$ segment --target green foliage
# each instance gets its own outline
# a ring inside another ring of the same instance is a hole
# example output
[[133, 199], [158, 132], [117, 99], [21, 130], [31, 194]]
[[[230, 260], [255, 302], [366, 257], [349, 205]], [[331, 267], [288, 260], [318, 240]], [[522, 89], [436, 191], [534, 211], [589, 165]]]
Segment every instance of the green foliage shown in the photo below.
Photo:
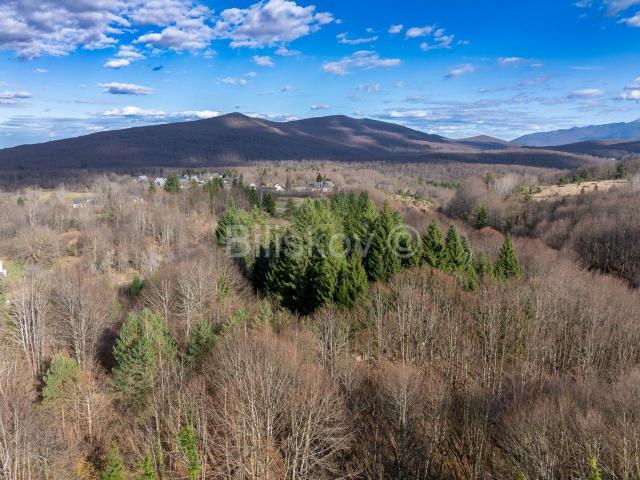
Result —
[[629, 171], [627, 165], [623, 163], [619, 163], [616, 168], [616, 173], [615, 178], [618, 179], [625, 179], [629, 177]]
[[161, 368], [170, 368], [176, 355], [176, 346], [160, 316], [146, 309], [137, 314], [130, 314], [121, 329], [115, 345], [113, 353], [116, 364], [113, 370], [113, 384], [117, 391], [122, 394], [124, 398], [138, 406], [143, 406], [147, 397], [154, 387], [157, 376]]
[[484, 228], [488, 226], [488, 215], [486, 207], [482, 205], [482, 206], [477, 207], [474, 211], [475, 222], [474, 223], [475, 228], [479, 230]]
[[215, 327], [211, 324], [203, 320], [199, 320], [195, 325], [191, 331], [187, 341], [186, 354], [189, 361], [196, 365], [200, 365], [212, 349], [218, 337], [218, 333]]
[[397, 238], [398, 228], [401, 224], [398, 217], [393, 215], [387, 203], [385, 203], [379, 214], [373, 223], [371, 230], [371, 242], [365, 258], [364, 265], [370, 280], [375, 281], [387, 281], [396, 273], [400, 270], [401, 266], [400, 256], [398, 252]]
[[215, 233], [217, 240], [220, 245], [227, 245], [230, 239], [231, 239], [238, 233], [239, 229], [249, 229], [254, 224], [255, 218], [252, 214], [236, 207], [233, 204], [220, 218]]
[[445, 245], [442, 264], [440, 268], [447, 271], [454, 271], [459, 270], [465, 265], [465, 248], [459, 237], [455, 226], [451, 225], [448, 230], [445, 241]]
[[191, 421], [180, 430], [177, 438], [178, 448], [186, 463], [189, 480], [198, 480], [201, 468], [199, 455], [197, 445], [197, 439], [195, 429]]
[[24, 198], [21, 196], [19, 196], [16, 201], [17, 206], [24, 206], [25, 202]]
[[123, 460], [121, 456], [117, 447], [113, 446], [108, 455], [106, 464], [101, 476], [102, 480], [125, 480], [125, 472]]
[[157, 476], [153, 460], [152, 454], [147, 453], [144, 458], [142, 463], [140, 467], [140, 473], [137, 478], [137, 480], [158, 480], [158, 476]]
[[595, 456], [591, 456], [588, 460], [589, 468], [590, 469], [589, 480], [601, 480], [602, 478], [598, 464], [597, 459]]
[[166, 179], [166, 181], [164, 185], [164, 190], [167, 192], [172, 193], [176, 193], [180, 191], [180, 184], [178, 179], [176, 175], [174, 174], [170, 174]]
[[291, 217], [295, 215], [297, 209], [294, 200], [290, 197], [287, 201], [285, 208], [285, 214], [287, 217]]
[[335, 300], [338, 305], [343, 308], [350, 308], [354, 306], [357, 300], [367, 292], [368, 288], [368, 284], [366, 272], [362, 262], [362, 258], [359, 249], [354, 249], [339, 274], [338, 283]]
[[271, 193], [266, 193], [263, 198], [262, 203], [262, 207], [269, 215], [274, 216], [275, 216], [276, 212], [276, 204]]
[[43, 379], [44, 383], [42, 394], [45, 402], [57, 403], [58, 402], [63, 402], [69, 399], [78, 381], [79, 367], [75, 359], [60, 353], [55, 354]]
[[444, 255], [445, 245], [440, 229], [435, 219], [432, 220], [422, 238], [422, 255], [424, 263], [425, 263], [433, 268], [440, 268], [442, 264]]
[[130, 294], [132, 298], [138, 298], [143, 288], [144, 284], [143, 280], [139, 277], [135, 276], [132, 281], [130, 287]]
[[497, 278], [504, 279], [519, 278], [522, 273], [516, 253], [513, 244], [511, 237], [508, 234], [499, 253], [499, 256], [494, 268], [494, 272]]

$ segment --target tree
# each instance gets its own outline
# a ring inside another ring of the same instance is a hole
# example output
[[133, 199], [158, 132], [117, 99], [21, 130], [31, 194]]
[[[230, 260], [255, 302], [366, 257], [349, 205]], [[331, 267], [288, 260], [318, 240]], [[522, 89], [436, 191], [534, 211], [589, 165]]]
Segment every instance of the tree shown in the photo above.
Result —
[[262, 207], [269, 215], [274, 216], [276, 213], [276, 204], [271, 193], [267, 193], [263, 198], [262, 203]]
[[186, 464], [189, 480], [198, 480], [201, 468], [200, 461], [200, 457], [198, 452], [196, 431], [191, 421], [189, 421], [180, 431], [177, 438], [178, 448]]
[[101, 476], [102, 480], [125, 480], [125, 476], [124, 465], [122, 458], [117, 447], [118, 446], [113, 446], [110, 451], [108, 455], [106, 464]]
[[178, 193], [180, 190], [180, 184], [178, 179], [176, 175], [174, 174], [170, 174], [167, 178], [164, 185], [164, 190], [169, 193]]
[[464, 247], [459, 237], [456, 229], [454, 225], [451, 225], [448, 230], [445, 241], [445, 245], [442, 268], [445, 270], [454, 271], [459, 270], [464, 265], [465, 257], [465, 252]]
[[45, 402], [60, 406], [62, 421], [63, 431], [66, 430], [65, 409], [65, 404], [72, 400], [78, 380], [79, 370], [78, 363], [73, 359], [58, 352], [53, 358], [43, 379], [44, 386], [42, 393]]
[[503, 245], [499, 253], [498, 259], [495, 265], [494, 270], [496, 277], [503, 279], [517, 278], [521, 276], [522, 272], [513, 244], [511, 237], [507, 234]]
[[285, 213], [287, 217], [292, 217], [296, 212], [296, 206], [294, 200], [290, 197], [287, 201], [285, 208]]
[[340, 307], [347, 308], [353, 307], [357, 300], [365, 294], [368, 288], [368, 282], [366, 272], [362, 263], [362, 258], [359, 249], [354, 249], [346, 262], [340, 272], [338, 280], [338, 285], [336, 291], [336, 302]]
[[591, 456], [588, 460], [589, 468], [590, 469], [589, 480], [601, 480], [602, 477], [600, 471], [597, 459], [595, 456]]
[[388, 281], [392, 275], [400, 270], [401, 264], [397, 249], [391, 243], [396, 232], [397, 219], [392, 213], [386, 202], [374, 222], [371, 232], [371, 240], [369, 248], [365, 258], [365, 268], [370, 279], [374, 281]]
[[441, 231], [435, 219], [432, 220], [422, 238], [422, 242], [423, 246], [422, 251], [422, 256], [425, 263], [433, 268], [441, 268], [442, 265], [445, 246]]
[[158, 480], [158, 476], [157, 476], [153, 460], [152, 454], [147, 453], [144, 458], [142, 463], [140, 467], [140, 473], [137, 478], [137, 480]]
[[157, 376], [162, 369], [170, 367], [176, 355], [176, 346], [160, 316], [146, 309], [137, 314], [130, 314], [120, 331], [113, 352], [116, 365], [113, 370], [113, 382], [115, 387], [125, 398], [138, 406], [143, 406], [147, 396], [154, 388]]
[[488, 226], [488, 215], [486, 207], [483, 204], [475, 209], [474, 213], [475, 221], [474, 225], [476, 229], [480, 230]]
[[139, 277], [135, 276], [132, 281], [130, 285], [130, 294], [132, 298], [138, 298], [143, 288], [144, 284], [143, 280]]
[[186, 350], [186, 354], [189, 361], [196, 365], [200, 365], [213, 347], [218, 337], [215, 327], [211, 324], [203, 320], [199, 320], [195, 325], [188, 338]]

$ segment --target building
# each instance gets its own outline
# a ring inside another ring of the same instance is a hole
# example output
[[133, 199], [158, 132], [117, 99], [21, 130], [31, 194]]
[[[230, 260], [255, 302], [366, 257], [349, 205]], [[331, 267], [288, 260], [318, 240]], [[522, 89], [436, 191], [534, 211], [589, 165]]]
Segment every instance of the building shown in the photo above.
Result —
[[4, 268], [3, 263], [4, 262], [0, 261], [0, 280], [5, 280], [7, 277], [7, 270]]
[[166, 182], [166, 178], [161, 177], [157, 177], [154, 181], [154, 184], [160, 187], [164, 187], [164, 186]]
[[279, 184], [276, 184], [273, 186], [273, 190], [276, 192], [283, 192], [285, 190], [283, 186]]
[[335, 188], [335, 184], [333, 181], [329, 180], [323, 180], [321, 181], [317, 181], [311, 184], [310, 187], [311, 187], [313, 191], [319, 191], [325, 193], [333, 191]]
[[138, 178], [138, 182], [143, 183], [149, 183], [149, 179], [147, 175], [140, 175]]

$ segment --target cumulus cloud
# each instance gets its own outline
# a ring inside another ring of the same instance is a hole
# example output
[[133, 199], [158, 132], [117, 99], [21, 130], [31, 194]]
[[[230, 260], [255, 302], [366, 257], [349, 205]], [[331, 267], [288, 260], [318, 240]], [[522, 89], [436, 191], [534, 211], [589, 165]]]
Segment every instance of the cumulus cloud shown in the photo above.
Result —
[[383, 90], [382, 85], [378, 84], [361, 84], [356, 87], [356, 90], [368, 93], [379, 93]]
[[[145, 43], [177, 50], [187, 50], [204, 48], [212, 36], [212, 30], [206, 23], [211, 17], [211, 11], [196, 0], [46, 0], [13, 0], [0, 3], [0, 49], [15, 51], [19, 57], [30, 59], [45, 55], [58, 56], [66, 55], [79, 48], [94, 49], [114, 46], [125, 33], [136, 33], [141, 26], [148, 32], [141, 37]], [[157, 28], [161, 28], [161, 32], [153, 32]]]
[[402, 60], [395, 58], [381, 58], [378, 52], [363, 50], [354, 53], [337, 61], [324, 63], [322, 67], [325, 72], [340, 76], [345, 75], [356, 69], [389, 68], [399, 66]]
[[269, 56], [264, 56], [256, 55], [251, 58], [256, 65], [264, 67], [271, 67], [275, 66], [273, 59]]
[[221, 115], [223, 113], [216, 111], [203, 110], [201, 111], [189, 111], [177, 112], [171, 116], [178, 118], [191, 119], [204, 119], [213, 118]]
[[404, 25], [402, 24], [398, 24], [394, 25], [391, 25], [388, 30], [388, 33], [392, 34], [396, 34], [401, 33], [404, 28]]
[[280, 45], [276, 51], [273, 53], [276, 55], [288, 57], [296, 56], [300, 55], [301, 52], [297, 50], [292, 50], [283, 45]]
[[342, 44], [357, 45], [367, 43], [371, 43], [377, 41], [379, 37], [377, 36], [365, 37], [361, 38], [349, 39], [347, 33], [342, 33], [337, 35], [338, 42]]
[[626, 10], [635, 5], [640, 5], [640, 0], [603, 0], [604, 5], [607, 7], [607, 13], [611, 15], [616, 15]]
[[231, 40], [230, 47], [248, 47], [255, 48], [287, 43], [310, 34], [318, 30], [323, 26], [334, 21], [333, 14], [326, 12], [317, 12], [314, 5], [303, 7], [293, 1], [283, 0], [267, 0], [253, 5], [244, 9], [232, 8], [222, 11], [215, 27], [215, 34], [217, 38], [227, 39]]
[[116, 69], [121, 69], [127, 67], [131, 64], [131, 61], [127, 59], [111, 59], [106, 62], [105, 62], [104, 66], [105, 68]]
[[624, 100], [627, 100], [640, 101], [640, 89], [636, 89], [638, 90], [630, 90], [621, 94], [620, 98]]
[[623, 23], [630, 27], [640, 27], [640, 12], [631, 17], [625, 18], [621, 20], [621, 23]]
[[112, 82], [110, 83], [103, 83], [99, 84], [99, 87], [103, 88], [103, 92], [116, 95], [147, 95], [153, 92], [153, 89], [145, 86], [134, 84], [128, 83]]
[[435, 26], [426, 26], [422, 27], [413, 27], [409, 28], [406, 32], [405, 37], [410, 39], [423, 37], [431, 35], [435, 30]]
[[166, 113], [162, 110], [148, 109], [143, 109], [138, 107], [132, 106], [128, 106], [123, 108], [116, 108], [108, 110], [102, 113], [102, 116], [109, 117], [137, 117], [144, 118], [165, 117]]
[[574, 99], [583, 99], [596, 98], [601, 97], [605, 95], [605, 91], [601, 89], [595, 88], [587, 88], [583, 89], [575, 90], [569, 94], [569, 98]]
[[249, 84], [249, 81], [244, 78], [225, 77], [220, 79], [219, 82], [226, 85], [232, 85], [245, 86]]
[[462, 64], [451, 70], [446, 76], [446, 78], [456, 78], [468, 74], [475, 72], [475, 66], [471, 64]]

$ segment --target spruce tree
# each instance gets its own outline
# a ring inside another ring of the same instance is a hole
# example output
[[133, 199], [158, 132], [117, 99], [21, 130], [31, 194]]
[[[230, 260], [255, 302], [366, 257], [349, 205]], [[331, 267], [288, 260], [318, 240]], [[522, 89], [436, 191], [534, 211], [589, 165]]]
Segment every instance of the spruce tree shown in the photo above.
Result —
[[452, 271], [459, 270], [464, 264], [465, 255], [464, 248], [456, 230], [455, 226], [451, 225], [448, 230], [446, 235], [442, 269]]
[[151, 454], [147, 453], [144, 458], [142, 463], [140, 467], [140, 474], [137, 476], [138, 480], [158, 480], [158, 477], [156, 473], [154, 463]]
[[137, 314], [130, 314], [120, 330], [113, 352], [116, 365], [113, 370], [113, 382], [116, 389], [128, 400], [140, 407], [144, 405], [147, 395], [153, 390], [160, 368], [169, 368], [176, 355], [176, 346], [170, 335], [166, 326], [160, 316], [146, 309]]
[[442, 266], [444, 252], [445, 246], [441, 231], [435, 219], [429, 224], [429, 225], [422, 238], [422, 256], [425, 263], [433, 268], [441, 268]]
[[503, 245], [499, 253], [498, 259], [495, 265], [494, 270], [496, 277], [503, 279], [519, 278], [522, 273], [520, 265], [516, 254], [511, 237], [507, 234]]
[[102, 480], [125, 480], [124, 464], [121, 456], [117, 447], [113, 446], [108, 455], [106, 464], [101, 476]]
[[480, 206], [475, 209], [474, 213], [475, 219], [475, 228], [479, 230], [484, 228], [488, 226], [488, 215], [487, 210], [485, 206]]
[[296, 206], [294, 200], [290, 197], [287, 201], [285, 208], [285, 213], [287, 217], [292, 217], [296, 212]]
[[401, 269], [401, 264], [397, 249], [391, 244], [398, 239], [393, 237], [396, 233], [397, 219], [391, 211], [386, 202], [375, 220], [371, 232], [371, 242], [365, 260], [365, 268], [369, 277], [373, 281], [387, 281], [397, 272]]
[[71, 401], [78, 382], [80, 370], [77, 361], [65, 355], [58, 353], [53, 358], [48, 369], [43, 378], [44, 386], [42, 392], [43, 398], [45, 402], [59, 406], [61, 414], [63, 431], [66, 431], [65, 410], [65, 405]]
[[180, 191], [180, 184], [178, 179], [176, 175], [172, 174], [167, 177], [167, 178], [164, 185], [164, 190], [169, 193], [176, 193]]
[[178, 448], [185, 461], [189, 480], [198, 480], [201, 470], [199, 453], [198, 452], [196, 430], [191, 422], [190, 422], [180, 430], [177, 438]]
[[476, 269], [476, 263], [475, 256], [468, 241], [467, 237], [463, 236], [461, 242], [463, 247], [464, 255], [463, 264], [461, 268], [462, 274], [461, 280], [463, 288], [467, 291], [472, 291], [476, 289], [478, 285], [478, 275]]
[[274, 216], [276, 213], [276, 204], [271, 193], [267, 193], [263, 198], [262, 203], [262, 207], [269, 215]]
[[338, 305], [343, 308], [349, 308], [353, 307], [357, 300], [365, 294], [368, 288], [367, 274], [362, 263], [362, 258], [359, 249], [354, 249], [349, 256], [347, 261], [340, 272], [335, 300]]
[[199, 320], [195, 325], [191, 332], [187, 341], [186, 352], [187, 359], [194, 365], [198, 366], [202, 364], [203, 361], [212, 349], [218, 337], [215, 327], [211, 324], [204, 320]]

